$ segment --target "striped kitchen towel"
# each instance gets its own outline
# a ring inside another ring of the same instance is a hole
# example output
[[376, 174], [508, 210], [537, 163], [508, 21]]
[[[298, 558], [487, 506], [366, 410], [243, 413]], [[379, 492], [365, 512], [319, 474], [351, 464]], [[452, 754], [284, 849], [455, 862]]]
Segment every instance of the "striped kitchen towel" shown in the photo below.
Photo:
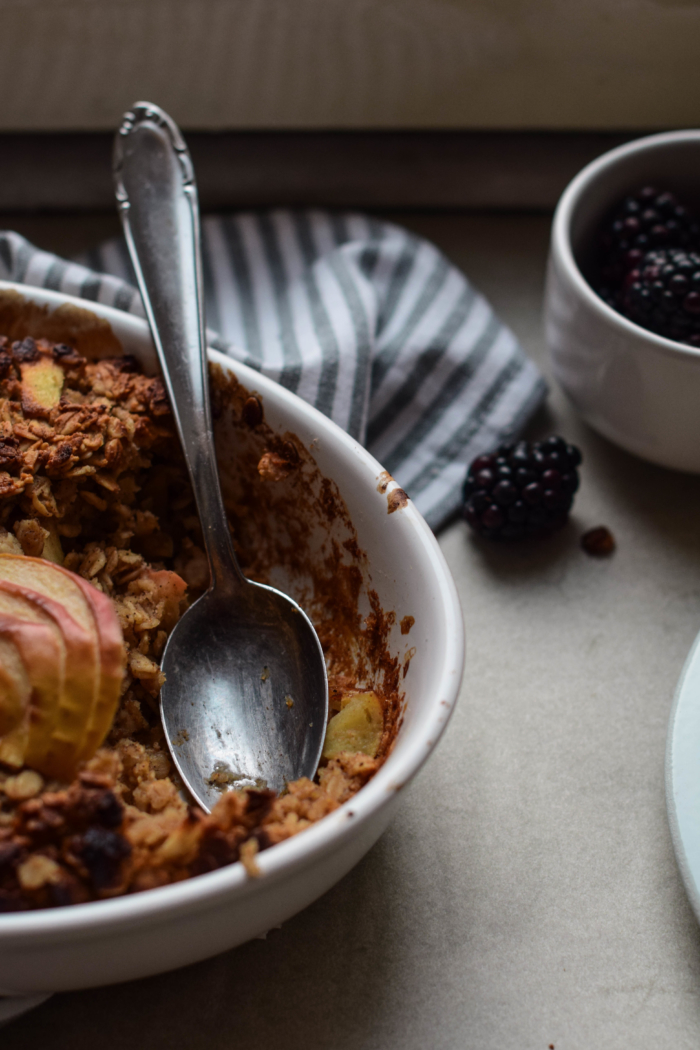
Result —
[[[363, 443], [406, 491], [435, 530], [457, 511], [467, 463], [476, 455], [517, 434], [547, 393], [544, 381], [508, 329], [464, 276], [431, 244], [394, 225], [356, 214], [282, 210], [204, 218], [202, 225], [206, 314], [212, 345], [269, 376], [308, 401]], [[72, 263], [37, 249], [16, 233], [0, 233], [0, 277], [92, 299], [144, 316], [124, 242], [116, 237]]]

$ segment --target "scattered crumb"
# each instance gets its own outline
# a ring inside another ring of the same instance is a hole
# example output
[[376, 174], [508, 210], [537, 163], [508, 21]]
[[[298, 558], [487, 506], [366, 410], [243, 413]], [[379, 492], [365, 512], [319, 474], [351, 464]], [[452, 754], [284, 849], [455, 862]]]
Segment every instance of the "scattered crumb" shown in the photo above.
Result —
[[388, 514], [394, 513], [395, 511], [404, 507], [408, 504], [409, 499], [405, 491], [400, 488], [396, 488], [387, 496], [388, 510]]
[[57, 862], [41, 854], [33, 854], [17, 868], [18, 881], [22, 889], [29, 891], [37, 890], [46, 885], [60, 881], [63, 871]]
[[600, 526], [591, 529], [584, 533], [581, 539], [581, 547], [588, 554], [595, 557], [604, 557], [612, 554], [616, 547], [616, 542], [614, 536], [606, 526]]
[[5, 780], [2, 789], [7, 797], [14, 801], [23, 801], [34, 797], [40, 793], [44, 785], [44, 781], [40, 774], [30, 769], [25, 769], [17, 775], [9, 777]]
[[264, 667], [261, 676], [261, 681], [265, 682], [270, 676], [269, 668], [268, 667]]
[[402, 635], [407, 635], [415, 623], [415, 617], [408, 615], [404, 616], [400, 622], [400, 629]]
[[279, 481], [288, 477], [295, 468], [293, 463], [278, 454], [274, 452], [268, 451], [261, 458], [258, 464], [258, 472], [263, 479], [269, 481]]
[[246, 870], [249, 877], [256, 878], [261, 876], [262, 872], [256, 860], [259, 847], [256, 838], [250, 838], [242, 843], [239, 849], [240, 855], [240, 860]]
[[245, 402], [243, 406], [242, 413], [243, 420], [249, 427], [253, 428], [259, 425], [263, 419], [263, 412], [262, 405], [259, 399], [252, 394]]
[[290, 696], [286, 696], [285, 701], [287, 708], [291, 709], [294, 705], [294, 701], [293, 700]]
[[378, 483], [377, 490], [381, 495], [385, 494], [388, 487], [394, 480], [390, 473], [384, 470], [380, 474], [377, 479]]
[[215, 766], [210, 776], [206, 782], [216, 789], [221, 791], [225, 791], [232, 787], [238, 781], [244, 778], [234, 772], [222, 762], [218, 762]]

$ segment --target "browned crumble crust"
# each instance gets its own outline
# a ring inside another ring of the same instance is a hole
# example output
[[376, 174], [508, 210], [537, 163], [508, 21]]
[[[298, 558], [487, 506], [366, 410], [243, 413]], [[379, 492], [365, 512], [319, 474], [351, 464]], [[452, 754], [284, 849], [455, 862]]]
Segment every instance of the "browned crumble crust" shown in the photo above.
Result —
[[[288, 793], [278, 798], [272, 791], [231, 791], [224, 794], [209, 816], [183, 802], [170, 778], [153, 779], [152, 757], [141, 744], [123, 740], [114, 752], [104, 748], [69, 787], [53, 785], [53, 790], [39, 790], [32, 798], [18, 800], [6, 825], [0, 828], [0, 911], [13, 911], [85, 902], [162, 886], [242, 860], [252, 876], [258, 873], [254, 854], [298, 833], [335, 809], [357, 792], [377, 770], [379, 762], [361, 754], [341, 754], [319, 771], [318, 784], [304, 778], [290, 785]], [[6, 781], [11, 794], [22, 794], [15, 783], [30, 770]]]
[[[162, 886], [242, 859], [250, 875], [257, 875], [256, 852], [288, 838], [334, 810], [364, 785], [382, 762], [362, 754], [341, 753], [320, 770], [315, 782], [300, 779], [281, 798], [268, 791], [228, 791], [209, 816], [184, 802], [171, 765], [158, 714], [157, 699], [162, 679], [158, 663], [168, 634], [191, 599], [207, 586], [208, 573], [195, 506], [161, 380], [143, 375], [132, 357], [119, 357], [90, 362], [68, 346], [29, 339], [11, 344], [0, 336], [0, 550], [58, 559], [112, 598], [124, 633], [128, 664], [120, 707], [107, 743], [71, 785], [44, 782], [37, 772], [0, 770], [0, 911], [14, 911], [88, 901]], [[59, 365], [65, 375], [60, 401], [48, 411], [28, 395], [22, 369], [44, 359]], [[260, 461], [260, 474], [283, 478], [295, 465], [295, 448], [287, 446]], [[348, 673], [331, 679], [331, 710], [338, 710], [341, 693], [355, 684]]]

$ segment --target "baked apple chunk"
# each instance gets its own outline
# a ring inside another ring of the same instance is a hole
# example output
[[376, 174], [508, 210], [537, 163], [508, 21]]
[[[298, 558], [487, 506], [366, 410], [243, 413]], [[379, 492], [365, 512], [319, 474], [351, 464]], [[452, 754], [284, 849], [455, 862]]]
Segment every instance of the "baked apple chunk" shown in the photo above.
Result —
[[341, 700], [341, 710], [328, 722], [322, 757], [327, 760], [333, 759], [343, 753], [362, 753], [374, 759], [378, 752], [384, 728], [384, 717], [381, 701], [374, 691], [362, 691], [355, 690], [344, 693]]
[[29, 416], [46, 416], [59, 402], [64, 382], [64, 371], [60, 366], [45, 357], [40, 357], [35, 361], [29, 361], [21, 364], [21, 394], [23, 411]]
[[20, 555], [0, 554], [0, 761], [16, 769], [26, 765], [46, 776], [66, 781], [74, 776], [77, 765], [93, 756], [110, 729], [119, 700], [124, 670], [124, 648], [119, 625], [112, 602], [84, 579], [52, 562]]

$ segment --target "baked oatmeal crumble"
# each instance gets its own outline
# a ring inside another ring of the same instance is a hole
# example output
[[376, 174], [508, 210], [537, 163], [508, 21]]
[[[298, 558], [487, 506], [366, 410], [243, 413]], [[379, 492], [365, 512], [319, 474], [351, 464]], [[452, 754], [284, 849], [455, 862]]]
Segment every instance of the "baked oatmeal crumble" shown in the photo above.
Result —
[[[0, 769], [0, 912], [83, 902], [156, 887], [242, 860], [251, 876], [257, 875], [256, 853], [297, 833], [346, 802], [374, 773], [382, 761], [359, 752], [337, 752], [321, 767], [315, 781], [298, 780], [280, 797], [267, 790], [226, 791], [210, 816], [185, 802], [170, 760], [158, 713], [158, 695], [163, 679], [158, 663], [168, 636], [184, 609], [209, 583], [198, 517], [162, 381], [143, 374], [131, 356], [89, 361], [69, 346], [29, 338], [10, 344], [0, 336], [0, 552], [47, 558], [82, 576], [112, 600], [125, 638], [126, 666], [120, 705], [107, 741], [70, 785], [47, 781], [33, 770]], [[339, 711], [343, 694], [355, 684], [348, 675], [331, 680], [331, 711]], [[260, 468], [261, 476], [283, 477], [289, 465], [271, 452]]]

